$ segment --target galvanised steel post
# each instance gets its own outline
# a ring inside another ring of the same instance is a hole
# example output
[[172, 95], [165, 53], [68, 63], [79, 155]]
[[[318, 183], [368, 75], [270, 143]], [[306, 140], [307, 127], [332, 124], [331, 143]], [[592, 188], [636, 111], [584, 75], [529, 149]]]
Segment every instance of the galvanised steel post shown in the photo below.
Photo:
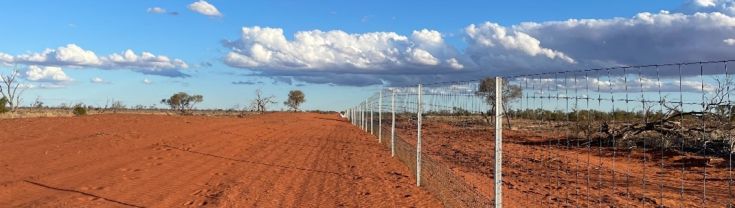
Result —
[[422, 124], [422, 85], [420, 84], [418, 85], [417, 98], [417, 134], [416, 163], [417, 161], [416, 174], [417, 186], [421, 186], [421, 147], [422, 139], [421, 141], [422, 135], [421, 136]]
[[361, 129], [364, 130], [364, 103], [361, 103], [360, 108], [360, 120], [359, 124]]
[[502, 103], [502, 78], [496, 76], [495, 97], [495, 126], [495, 156], [494, 179], [495, 207], [500, 208], [502, 207], [502, 119], [504, 112], [502, 112], [503, 108]]
[[379, 93], [378, 114], [379, 114], [378, 119], [379, 123], [378, 127], [378, 139], [379, 143], [382, 143], [382, 99], [383, 91], [381, 88], [381, 91]]
[[392, 110], [392, 114], [391, 133], [391, 156], [394, 157], [395, 155], [395, 90], [396, 89], [392, 90], [392, 96], [391, 100]]
[[358, 113], [357, 116], [358, 114], [357, 125], [361, 126], [360, 127], [361, 130], [363, 126], [362, 123], [362, 111], [363, 113], [362, 108], [362, 102], [359, 103], [361, 104], [357, 106]]
[[374, 113], [374, 105], [371, 100], [371, 103], [368, 104], [370, 113], [370, 134], [374, 135], [374, 121], [373, 117]]
[[361, 130], [362, 128], [362, 103], [357, 106], [358, 113], [357, 116], [358, 118], [356, 122], [356, 126], [357, 124]]

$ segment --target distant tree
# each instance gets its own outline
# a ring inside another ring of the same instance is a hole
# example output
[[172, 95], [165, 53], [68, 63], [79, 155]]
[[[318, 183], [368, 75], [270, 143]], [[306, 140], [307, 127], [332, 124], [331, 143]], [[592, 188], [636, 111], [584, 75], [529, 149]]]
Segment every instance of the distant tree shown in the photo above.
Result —
[[305, 96], [303, 92], [299, 90], [291, 90], [288, 95], [288, 99], [284, 102], [284, 105], [288, 106], [291, 110], [295, 111], [299, 111], [299, 106], [306, 101]]
[[0, 113], [5, 113], [9, 111], [8, 106], [7, 108], [8, 99], [5, 97], [1, 97], [0, 100]]
[[0, 80], [2, 83], [0, 86], [0, 96], [7, 98], [7, 105], [10, 111], [15, 111], [20, 104], [22, 100], [22, 95], [25, 89], [20, 89], [21, 84], [18, 79], [20, 72], [15, 68], [8, 74], [0, 74]]
[[172, 110], [176, 110], [183, 114], [186, 113], [194, 108], [195, 104], [203, 102], [203, 95], [190, 95], [184, 92], [180, 92], [171, 96], [170, 98], [161, 100], [161, 103], [168, 105]]
[[[485, 102], [489, 105], [492, 112], [487, 113], [489, 114], [494, 114], [496, 109], [495, 103], [496, 95], [496, 81], [494, 77], [487, 77], [481, 81], [477, 91], [476, 95], [485, 97]], [[502, 107], [503, 112], [506, 112], [506, 109], [509, 103], [518, 99], [522, 97], [522, 89], [520, 86], [507, 84], [509, 82], [502, 82]], [[511, 125], [510, 118], [506, 116], [507, 121], [509, 128]], [[486, 119], [487, 119], [489, 115], [486, 115]]]
[[251, 101], [251, 109], [257, 112], [263, 112], [267, 111], [267, 106], [276, 103], [275, 98], [275, 96], [268, 96], [266, 97], [262, 95], [262, 93], [261, 89], [256, 89], [255, 93], [256, 97], [252, 100]]
[[126, 108], [122, 101], [117, 100], [113, 100], [113, 101], [110, 108], [113, 112], [117, 112], [118, 110], [122, 110]]
[[31, 108], [39, 109], [44, 108], [44, 103], [40, 100], [40, 96], [38, 97], [37, 97], [35, 101], [31, 106]]

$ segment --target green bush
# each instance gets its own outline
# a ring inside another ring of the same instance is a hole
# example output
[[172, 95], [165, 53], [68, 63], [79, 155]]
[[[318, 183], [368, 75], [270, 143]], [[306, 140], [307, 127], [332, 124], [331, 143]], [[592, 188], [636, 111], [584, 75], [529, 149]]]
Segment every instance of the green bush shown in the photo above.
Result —
[[75, 116], [82, 116], [87, 114], [87, 111], [86, 106], [85, 108], [83, 104], [78, 104], [74, 106], [72, 111]]
[[5, 113], [9, 111], [9, 109], [7, 107], [8, 99], [6, 97], [2, 97], [1, 99], [0, 97], [0, 113]]

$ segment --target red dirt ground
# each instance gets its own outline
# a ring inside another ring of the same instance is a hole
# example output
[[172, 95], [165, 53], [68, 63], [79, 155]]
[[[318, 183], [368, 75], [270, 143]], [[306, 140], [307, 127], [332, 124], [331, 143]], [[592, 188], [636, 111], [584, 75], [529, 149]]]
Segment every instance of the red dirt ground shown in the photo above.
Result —
[[370, 136], [334, 115], [302, 113], [277, 113], [241, 118], [191, 116], [125, 115], [100, 115], [79, 117], [16, 119], [0, 120], [0, 207], [270, 207], [441, 207], [441, 203], [425, 191], [416, 187], [409, 169], [396, 160]]
[[[504, 206], [509, 207], [731, 207], [735, 198], [735, 185], [728, 186], [728, 182], [735, 177], [728, 169], [727, 162], [721, 158], [710, 157], [707, 164], [700, 162], [704, 157], [690, 154], [665, 153], [663, 159], [658, 151], [649, 151], [644, 153], [640, 150], [617, 150], [614, 158], [612, 149], [593, 146], [589, 148], [568, 146], [562, 141], [557, 146], [557, 139], [549, 136], [560, 132], [520, 130], [504, 130], [504, 159], [503, 163], [504, 187]], [[492, 199], [493, 189], [493, 166], [494, 132], [489, 125], [455, 125], [445, 122], [439, 122], [429, 119], [424, 123], [423, 141], [425, 154], [446, 164], [478, 191], [487, 197]], [[415, 144], [416, 129], [397, 129], [397, 134]]]

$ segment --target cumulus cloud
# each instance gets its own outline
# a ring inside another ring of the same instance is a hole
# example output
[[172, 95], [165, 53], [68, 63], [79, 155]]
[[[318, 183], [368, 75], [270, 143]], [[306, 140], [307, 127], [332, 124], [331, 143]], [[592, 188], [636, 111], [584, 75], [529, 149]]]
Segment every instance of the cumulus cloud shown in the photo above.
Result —
[[455, 58], [450, 58], [452, 59], [447, 59], [446, 61], [452, 69], [454, 69], [458, 70], [464, 68], [464, 65], [460, 64], [458, 60]]
[[200, 0], [187, 5], [190, 10], [195, 12], [201, 14], [212, 17], [219, 17], [223, 16], [221, 12], [213, 5], [204, 0]]
[[67, 66], [99, 66], [103, 64], [94, 52], [84, 49], [74, 44], [68, 44], [68, 45], [56, 48], [57, 49], [46, 49], [41, 52], [18, 55], [14, 57], [14, 62], [17, 63], [35, 65], [44, 65]]
[[528, 22], [507, 26], [491, 22], [468, 25], [461, 36], [467, 45], [461, 50], [447, 43], [440, 32], [428, 29], [417, 30], [408, 35], [403, 35], [392, 32], [374, 32], [353, 34], [338, 30], [326, 31], [314, 30], [297, 32], [289, 39], [280, 28], [258, 27], [243, 27], [240, 39], [223, 42], [230, 50], [225, 57], [225, 63], [231, 66], [251, 70], [262, 76], [312, 83], [364, 86], [377, 84], [402, 85], [426, 82], [460, 80], [492, 75], [504, 75], [587, 69], [592, 68], [732, 59], [732, 47], [735, 43], [735, 13], [728, 12], [727, 8], [735, 8], [732, 0], [690, 1], [687, 7], [693, 9], [677, 11], [643, 12], [627, 18], [622, 17], [603, 19], [572, 19], [560, 21]]
[[142, 80], [143, 83], [147, 85], [149, 85], [153, 83], [153, 81], [152, 81], [147, 78], [146, 78]]
[[735, 15], [735, 1], [731, 0], [689, 0], [683, 5], [680, 11], [688, 13], [705, 12], [703, 13], [718, 12], [730, 15]]
[[427, 29], [413, 31], [410, 37], [391, 32], [376, 32], [353, 34], [338, 30], [326, 31], [314, 30], [296, 32], [290, 41], [281, 28], [257, 27], [243, 27], [240, 40], [225, 41], [224, 45], [232, 50], [225, 56], [225, 63], [231, 66], [253, 70], [264, 76], [277, 77], [312, 83], [362, 86], [380, 84], [402, 85], [427, 80], [443, 80], [455, 78], [453, 74], [462, 73], [464, 77], [472, 77], [476, 73], [485, 69], [478, 66], [476, 62], [485, 64], [484, 61], [503, 62], [502, 58], [492, 58], [499, 54], [511, 54], [515, 56], [517, 63], [524, 63], [526, 59], [535, 58], [545, 61], [554, 61], [573, 65], [575, 60], [562, 52], [542, 47], [538, 40], [520, 32], [510, 32], [496, 24], [487, 23], [480, 26], [471, 26], [468, 30], [468, 39], [477, 46], [471, 46], [464, 54], [445, 42], [442, 33]]
[[[450, 63], [445, 63], [450, 46], [445, 45], [441, 36], [431, 37], [417, 33], [410, 38], [391, 32], [377, 32], [358, 34], [350, 34], [340, 30], [326, 31], [315, 30], [297, 32], [292, 40], [288, 40], [280, 28], [256, 27], [243, 27], [241, 38], [235, 41], [226, 41], [224, 45], [232, 49], [224, 59], [227, 64], [234, 67], [248, 68], [265, 71], [307, 71], [372, 73], [400, 69], [414, 69], [428, 67], [439, 70], [449, 68]], [[427, 33], [438, 34], [438, 32], [425, 30]]]
[[691, 2], [692, 6], [699, 7], [713, 7], [717, 5], [716, 2], [716, 0], [692, 0]]
[[503, 52], [515, 53], [513, 52], [522, 53], [532, 57], [543, 56], [549, 59], [553, 60], [557, 59], [569, 63], [575, 63], [573, 59], [562, 52], [547, 48], [542, 47], [539, 40], [521, 31], [515, 30], [510, 30], [495, 23], [487, 22], [478, 26], [473, 24], [467, 27], [465, 31], [470, 41], [471, 51], [476, 54], [480, 51], [485, 51], [490, 54], [503, 56]]
[[579, 60], [587, 66], [628, 65], [727, 59], [732, 49], [720, 42], [735, 33], [735, 18], [721, 13], [697, 13], [693, 14], [673, 13], [662, 11], [658, 13], [641, 13], [631, 18], [597, 19], [589, 19], [546, 22], [540, 23], [525, 23], [515, 27], [516, 30], [522, 31], [538, 38], [544, 45], [562, 51]]
[[102, 58], [104, 67], [113, 68], [131, 68], [137, 71], [147, 74], [178, 76], [183, 75], [178, 71], [171, 71], [171, 69], [185, 69], [189, 67], [187, 63], [179, 59], [172, 59], [166, 56], [153, 54], [149, 52], [143, 52], [138, 54], [129, 49], [121, 53], [114, 53], [108, 56]]
[[409, 52], [408, 60], [416, 64], [423, 65], [433, 66], [439, 64], [439, 60], [436, 58], [430, 53], [429, 52], [422, 49], [410, 49]]
[[8, 54], [2, 53], [0, 51], [0, 65], [8, 65], [14, 61], [14, 57]]
[[151, 7], [153, 8], [148, 8], [147, 11], [148, 13], [159, 14], [163, 14], [167, 12], [166, 9], [159, 7]]
[[129, 49], [121, 53], [116, 53], [106, 56], [99, 56], [92, 51], [84, 49], [74, 44], [67, 45], [53, 49], [46, 49], [41, 52], [22, 54], [13, 56], [5, 53], [0, 53], [0, 62], [6, 64], [23, 64], [39, 66], [51, 66], [62, 67], [85, 68], [114, 69], [128, 69], [142, 73], [147, 74], [176, 77], [182, 77], [189, 76], [179, 71], [188, 68], [188, 64], [179, 59], [173, 59], [166, 56], [153, 54], [145, 51], [139, 54]]
[[64, 71], [60, 67], [44, 66], [42, 67], [40, 66], [30, 65], [23, 75], [26, 80], [38, 82], [42, 82], [61, 83], [72, 81], [72, 79], [66, 75]]

